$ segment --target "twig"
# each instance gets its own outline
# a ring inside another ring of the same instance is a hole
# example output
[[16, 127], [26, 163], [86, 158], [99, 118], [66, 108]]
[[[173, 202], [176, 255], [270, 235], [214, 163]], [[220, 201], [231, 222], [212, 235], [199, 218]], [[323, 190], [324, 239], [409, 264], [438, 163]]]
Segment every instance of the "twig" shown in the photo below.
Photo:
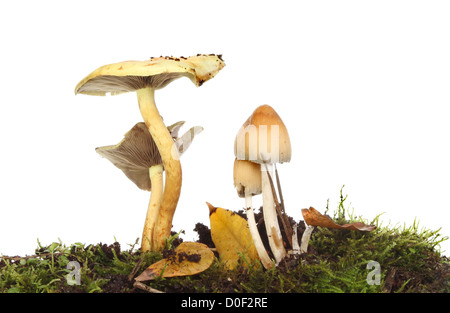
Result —
[[129, 273], [128, 280], [131, 282], [133, 280], [137, 273], [143, 261], [145, 254], [142, 254], [141, 258], [138, 261], [136, 265], [130, 274]]
[[136, 282], [132, 285], [136, 288], [146, 291], [150, 293], [165, 293], [161, 291], [148, 286], [140, 282]]
[[[277, 183], [278, 190], [280, 198], [280, 204], [283, 215], [282, 217], [287, 225], [289, 225], [289, 221], [285, 211], [284, 198], [283, 198], [281, 185], [278, 173], [276, 166], [276, 164], [274, 164], [275, 172]], [[289, 226], [286, 233], [289, 239], [290, 238], [293, 236], [293, 229], [290, 227]], [[291, 247], [293, 247], [293, 244], [291, 240]]]
[[276, 193], [273, 181], [271, 175], [268, 170], [267, 164], [265, 161], [264, 163], [268, 176], [271, 187], [277, 213], [279, 216], [281, 220], [288, 242], [291, 248], [292, 246], [292, 230], [287, 227], [286, 222], [284, 218], [284, 215], [281, 213], [280, 204], [278, 201], [278, 197]]
[[280, 197], [280, 204], [282, 213], [286, 214], [285, 213], [285, 210], [284, 201], [283, 197], [282, 192], [280, 181], [277, 169], [276, 164], [274, 164], [275, 173], [277, 185], [279, 197]]

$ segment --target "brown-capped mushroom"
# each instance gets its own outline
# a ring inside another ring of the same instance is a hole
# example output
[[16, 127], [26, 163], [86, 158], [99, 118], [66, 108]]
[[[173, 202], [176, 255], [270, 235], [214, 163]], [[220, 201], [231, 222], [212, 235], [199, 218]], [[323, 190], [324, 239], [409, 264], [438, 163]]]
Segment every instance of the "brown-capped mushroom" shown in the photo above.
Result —
[[277, 264], [283, 259], [286, 254], [276, 213], [274, 200], [270, 183], [269, 176], [272, 171], [272, 164], [277, 163], [289, 162], [291, 157], [291, 145], [287, 129], [279, 116], [271, 106], [267, 105], [262, 105], [256, 109], [239, 130], [235, 140], [235, 155], [238, 160], [246, 160], [261, 164], [261, 169], [262, 173], [261, 178], [262, 182], [263, 210], [265, 225], [269, 243]]
[[158, 220], [154, 233], [155, 244], [154, 249], [162, 249], [166, 238], [170, 236], [173, 216], [180, 196], [182, 176], [181, 165], [179, 161], [179, 157], [176, 153], [177, 149], [173, 149], [173, 140], [162, 119], [155, 104], [154, 95], [155, 90], [162, 88], [174, 80], [181, 77], [188, 77], [196, 86], [200, 86], [206, 81], [214, 77], [225, 65], [220, 55], [198, 55], [185, 58], [161, 57], [143, 61], [129, 61], [102, 66], [83, 79], [75, 88], [75, 93], [102, 96], [107, 94], [116, 95], [127, 92], [136, 91], [140, 111], [147, 127], [159, 150], [165, 171], [165, 185]]
[[234, 163], [233, 172], [234, 184], [240, 198], [245, 198], [245, 204], [248, 226], [253, 239], [253, 241], [259, 257], [264, 267], [267, 269], [272, 267], [273, 263], [268, 254], [261, 239], [261, 237], [256, 224], [252, 202], [252, 196], [261, 194], [262, 191], [261, 186], [261, 170], [260, 165], [249, 161], [235, 159]]
[[[153, 232], [157, 219], [163, 192], [163, 169], [161, 157], [155, 143], [148, 130], [144, 122], [139, 122], [132, 129], [125, 134], [123, 139], [118, 145], [105, 146], [96, 148], [96, 152], [113, 163], [118, 168], [122, 170], [124, 174], [140, 188], [147, 191], [151, 191], [151, 195], [147, 211], [143, 232], [141, 244], [141, 250], [146, 251], [150, 250], [153, 244]], [[185, 122], [178, 122], [167, 127], [179, 150], [180, 156], [189, 146], [195, 136], [204, 129], [198, 126], [192, 128], [178, 139], [178, 133], [180, 128]]]

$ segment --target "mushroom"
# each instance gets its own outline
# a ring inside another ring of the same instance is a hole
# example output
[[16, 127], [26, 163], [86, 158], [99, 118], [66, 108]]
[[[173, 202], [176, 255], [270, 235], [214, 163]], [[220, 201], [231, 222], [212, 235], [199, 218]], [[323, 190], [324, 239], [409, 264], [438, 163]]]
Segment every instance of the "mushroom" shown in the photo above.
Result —
[[[151, 192], [141, 243], [141, 251], [149, 251], [152, 245], [153, 230], [157, 219], [163, 191], [163, 180], [162, 175], [163, 169], [161, 157], [155, 143], [144, 122], [139, 122], [132, 129], [125, 134], [123, 139], [118, 145], [105, 146], [96, 148], [96, 152], [110, 161], [141, 189]], [[167, 127], [177, 147], [183, 147], [183, 151], [179, 151], [180, 155], [186, 150], [195, 135], [201, 132], [204, 128], [196, 126], [192, 128], [180, 138], [178, 138], [178, 130], [185, 122], [179, 122]]]
[[129, 61], [102, 66], [83, 79], [75, 88], [75, 94], [83, 94], [101, 96], [108, 94], [115, 95], [127, 92], [136, 91], [141, 114], [147, 127], [159, 150], [165, 171], [165, 183], [158, 220], [154, 233], [155, 244], [154, 249], [159, 250], [163, 248], [165, 239], [169, 237], [172, 225], [172, 221], [181, 191], [182, 172], [179, 156], [175, 153], [177, 149], [172, 148], [174, 142], [161, 117], [155, 104], [154, 95], [155, 90], [163, 88], [175, 79], [182, 77], [188, 77], [196, 86], [200, 86], [206, 81], [214, 77], [225, 65], [220, 55], [199, 55], [183, 58], [166, 57], [152, 58], [146, 61]]
[[267, 269], [272, 267], [273, 263], [268, 254], [261, 239], [261, 237], [256, 224], [252, 202], [252, 196], [260, 194], [262, 193], [261, 184], [261, 172], [260, 165], [249, 161], [235, 159], [234, 164], [234, 172], [233, 170], [234, 184], [240, 198], [245, 198], [245, 205], [247, 218], [249, 229], [253, 239], [253, 241], [259, 257], [264, 267]]
[[272, 171], [272, 164], [277, 163], [289, 162], [291, 157], [291, 146], [289, 136], [286, 128], [282, 120], [273, 108], [268, 105], [263, 105], [258, 107], [242, 126], [236, 136], [234, 149], [235, 155], [238, 160], [246, 160], [260, 164], [263, 202], [263, 210], [265, 225], [269, 243], [277, 265], [283, 259], [286, 254], [277, 217], [273, 195], [270, 183], [269, 176]]
[[305, 222], [305, 229], [301, 239], [301, 245], [299, 249], [300, 250], [298, 254], [307, 253], [309, 241], [312, 233], [314, 229], [314, 226], [308, 225]]

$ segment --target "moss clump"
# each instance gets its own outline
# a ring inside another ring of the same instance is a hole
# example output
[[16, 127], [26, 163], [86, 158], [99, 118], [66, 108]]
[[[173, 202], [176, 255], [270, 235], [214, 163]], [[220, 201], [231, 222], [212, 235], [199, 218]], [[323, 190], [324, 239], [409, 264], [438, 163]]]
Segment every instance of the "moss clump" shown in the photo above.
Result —
[[[47, 293], [76, 293], [81, 292], [85, 293], [100, 292], [126, 292], [132, 289], [132, 282], [128, 277], [133, 270], [142, 270], [145, 268], [139, 268], [141, 264], [150, 264], [162, 258], [161, 254], [142, 254], [131, 247], [129, 251], [122, 251], [118, 242], [111, 245], [102, 244], [88, 245], [77, 243], [67, 247], [60, 242], [55, 242], [48, 246], [42, 246], [38, 241], [39, 247], [35, 250], [35, 255], [24, 257], [2, 257], [0, 263], [0, 292], [13, 293], [34, 293], [38, 292]], [[71, 266], [70, 262], [76, 262], [79, 272], [79, 286], [77, 283], [74, 270], [76, 269], [75, 265]]]
[[[420, 229], [416, 221], [411, 227], [383, 226], [378, 215], [373, 221], [367, 221], [360, 217], [356, 217], [343, 206], [346, 200], [341, 191], [341, 198], [333, 217], [334, 221], [339, 224], [357, 222], [376, 225], [377, 229], [371, 232], [360, 232], [316, 227], [311, 237], [308, 253], [295, 257], [286, 258], [278, 267], [266, 270], [259, 264], [249, 264], [245, 257], [240, 259], [241, 266], [231, 271], [227, 270], [217, 258], [209, 269], [197, 275], [183, 277], [159, 278], [145, 284], [150, 287], [165, 292], [240, 292], [252, 293], [345, 292], [368, 293], [391, 292], [450, 292], [450, 260], [439, 252], [437, 245], [448, 238], [440, 236], [439, 230], [435, 231]], [[33, 256], [21, 257], [0, 257], [0, 292], [36, 292], [55, 293], [78, 292], [147, 292], [133, 286], [134, 278], [150, 265], [163, 258], [165, 253], [143, 253], [135, 248], [136, 243], [130, 246], [129, 250], [121, 250], [119, 243], [94, 245], [74, 244], [67, 247], [59, 241], [48, 246], [39, 246]], [[79, 284], [69, 284], [68, 278], [73, 278], [73, 268], [68, 264], [74, 260], [79, 266]], [[201, 230], [200, 239], [211, 246], [207, 227], [198, 225], [196, 229]], [[175, 234], [168, 243], [167, 249], [171, 250], [182, 241]], [[300, 222], [297, 236], [301, 237], [304, 227]]]

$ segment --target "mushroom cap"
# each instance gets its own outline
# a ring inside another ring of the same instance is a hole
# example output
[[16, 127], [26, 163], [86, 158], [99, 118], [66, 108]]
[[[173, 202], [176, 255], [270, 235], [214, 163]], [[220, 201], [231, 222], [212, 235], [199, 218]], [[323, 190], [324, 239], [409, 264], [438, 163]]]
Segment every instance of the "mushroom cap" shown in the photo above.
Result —
[[147, 87], [158, 89], [162, 88], [174, 80], [184, 76], [189, 78], [196, 86], [200, 86], [206, 81], [214, 77], [225, 65], [220, 55], [209, 54], [211, 55], [200, 54], [186, 58], [160, 57], [144, 61], [128, 61], [106, 65], [99, 68], [94, 71], [77, 84], [75, 90], [75, 94], [81, 93], [82, 94], [103, 96], [109, 93], [115, 95], [136, 90]]
[[257, 108], [241, 127], [236, 136], [234, 147], [234, 153], [238, 160], [248, 160], [257, 163], [280, 163], [289, 162], [291, 157], [291, 145], [289, 135], [287, 129], [282, 120], [275, 110], [270, 105], [262, 105]]
[[233, 172], [234, 184], [237, 190], [239, 197], [243, 198], [246, 196], [246, 192], [250, 195], [257, 195], [262, 193], [261, 168], [259, 164], [244, 160], [235, 159]]
[[[96, 152], [110, 161], [117, 167], [123, 171], [125, 175], [141, 189], [151, 191], [151, 184], [149, 174], [149, 168], [152, 166], [162, 164], [162, 160], [157, 147], [145, 124], [141, 122], [135, 125], [132, 129], [125, 134], [123, 140], [117, 145], [106, 146], [95, 148]], [[179, 122], [167, 127], [175, 141], [178, 136], [178, 130], [185, 122]]]

